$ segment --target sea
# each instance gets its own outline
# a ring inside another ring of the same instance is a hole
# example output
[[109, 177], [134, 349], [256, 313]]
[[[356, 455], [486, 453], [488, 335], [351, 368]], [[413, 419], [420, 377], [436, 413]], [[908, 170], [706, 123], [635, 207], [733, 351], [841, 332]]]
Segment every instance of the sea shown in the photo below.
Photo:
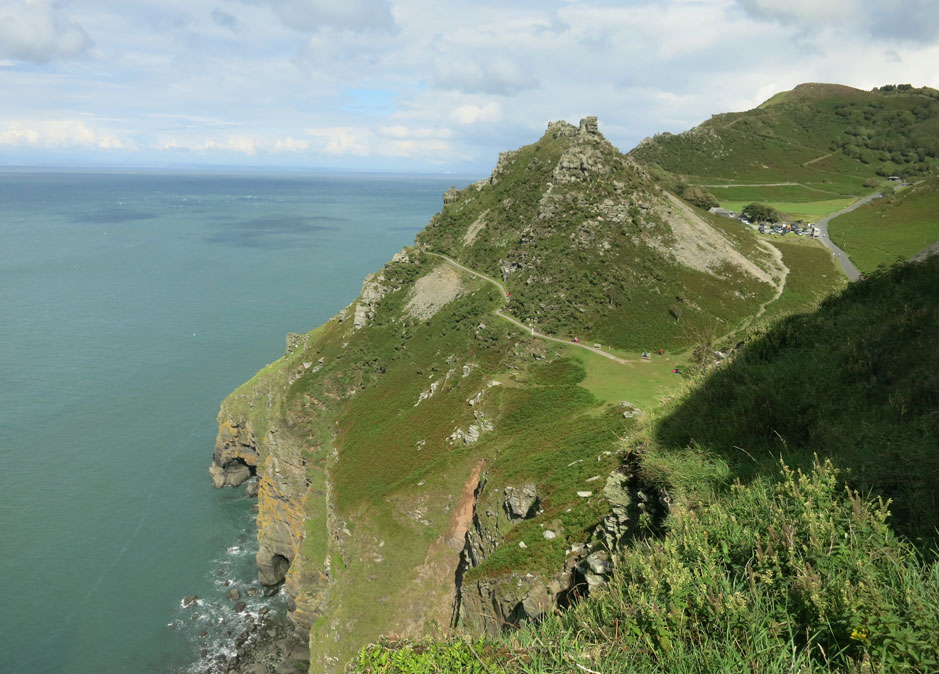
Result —
[[[265, 606], [283, 611], [283, 597], [246, 596], [248, 590], [258, 590], [253, 559], [257, 549], [253, 502], [241, 489], [214, 490], [209, 477], [219, 403], [231, 391], [284, 352], [286, 332], [305, 332], [324, 322], [358, 296], [364, 276], [378, 269], [414, 237], [442, 205], [442, 192], [470, 181], [452, 177], [286, 172], [100, 171], [0, 170], [0, 629], [0, 670], [9, 674], [125, 674], [199, 671], [203, 653], [227, 648], [224, 633]], [[234, 585], [247, 600], [247, 614], [236, 614], [226, 594]], [[198, 595], [195, 606], [183, 607], [184, 597]]]

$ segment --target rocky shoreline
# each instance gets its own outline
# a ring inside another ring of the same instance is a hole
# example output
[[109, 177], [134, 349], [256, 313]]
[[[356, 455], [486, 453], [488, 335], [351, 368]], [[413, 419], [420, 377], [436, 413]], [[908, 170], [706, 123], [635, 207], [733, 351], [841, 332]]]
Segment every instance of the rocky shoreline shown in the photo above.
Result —
[[[223, 560], [218, 569], [211, 573], [216, 577], [215, 586], [226, 595], [201, 598], [195, 594], [182, 598], [180, 606], [181, 616], [173, 625], [178, 628], [186, 624], [192, 625], [197, 657], [196, 661], [183, 669], [174, 669], [173, 674], [292, 674], [309, 669], [309, 650], [306, 641], [298, 637], [294, 626], [287, 617], [285, 597], [281, 584], [269, 586], [261, 585], [256, 575], [251, 580], [235, 577], [245, 573], [244, 569], [237, 573], [229, 560]], [[223, 479], [221, 484], [215, 479], [216, 485], [243, 488], [247, 498], [257, 498], [259, 479], [249, 473]], [[238, 556], [249, 555], [254, 560], [257, 550], [255, 545], [246, 546], [240, 541], [228, 550]], [[256, 536], [247, 531], [243, 535], [252, 539]], [[256, 513], [259, 506], [255, 503], [251, 509]]]
[[309, 654], [307, 644], [296, 636], [293, 627], [284, 616], [268, 612], [248, 624], [239, 634], [231, 636], [230, 648], [213, 656], [203, 649], [198, 671], [202, 674], [294, 674], [299, 671], [307, 671], [309, 667]]

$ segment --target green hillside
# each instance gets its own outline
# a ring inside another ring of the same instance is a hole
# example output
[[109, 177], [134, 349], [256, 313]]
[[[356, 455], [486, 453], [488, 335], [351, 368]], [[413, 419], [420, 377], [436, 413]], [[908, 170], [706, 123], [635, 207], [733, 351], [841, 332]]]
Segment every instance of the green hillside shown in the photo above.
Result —
[[669, 172], [716, 182], [759, 183], [790, 182], [843, 195], [861, 194], [864, 179], [877, 175], [919, 176], [939, 168], [939, 92], [930, 88], [887, 87], [867, 92], [837, 85], [803, 84], [755, 109], [745, 112], [720, 114], [682, 134], [660, 134], [640, 144], [629, 156], [644, 164], [654, 164]]
[[933, 177], [874, 201], [852, 212], [831, 221], [829, 232], [833, 241], [850, 255], [851, 259], [862, 272], [869, 273], [881, 265], [890, 265], [898, 259], [906, 259], [939, 239], [939, 178]]
[[503, 280], [511, 298], [509, 308], [514, 316], [548, 334], [605, 344], [629, 350], [682, 347], [731, 330], [772, 296], [771, 258], [753, 237], [740, 237], [721, 220], [674, 199], [598, 133], [558, 122], [536, 143], [502, 155], [492, 178], [453, 194], [442, 211], [417, 238], [418, 246], [451, 256], [463, 264]]
[[939, 666], [939, 565], [933, 559], [939, 519], [939, 456], [934, 439], [939, 436], [939, 356], [933, 336], [939, 333], [939, 257], [885, 269], [831, 297], [814, 313], [791, 317], [753, 333], [732, 360], [692, 377], [685, 392], [656, 412], [623, 446], [626, 461], [621, 469], [646, 493], [668, 501], [668, 515], [661, 527], [639, 516], [635, 536], [620, 547], [614, 579], [581, 603], [534, 626], [490, 642], [386, 643], [365, 649], [351, 672], [467, 671], [504, 672], [711, 672], [715, 671], [886, 672], [934, 672]]

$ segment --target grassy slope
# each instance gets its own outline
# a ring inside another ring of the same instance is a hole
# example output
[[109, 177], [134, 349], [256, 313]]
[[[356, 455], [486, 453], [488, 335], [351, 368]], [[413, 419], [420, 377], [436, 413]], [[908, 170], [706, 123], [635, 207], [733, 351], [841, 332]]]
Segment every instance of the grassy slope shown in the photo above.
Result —
[[850, 213], [832, 220], [829, 229], [833, 241], [850, 255], [851, 259], [862, 272], [870, 273], [879, 266], [893, 264], [898, 258], [907, 259], [917, 252], [939, 239], [939, 178], [931, 178], [921, 183], [899, 191], [895, 194], [872, 202]]
[[[510, 311], [522, 321], [532, 321], [544, 333], [584, 339], [630, 350], [645, 350], [652, 344], [671, 349], [688, 346], [707, 335], [724, 332], [751, 313], [772, 294], [768, 286], [731, 268], [720, 277], [683, 267], [647, 242], [652, 237], [668, 241], [669, 229], [662, 219], [662, 191], [609, 144], [598, 145], [609, 174], [589, 176], [584, 182], [555, 184], [551, 195], [557, 199], [555, 213], [546, 219], [538, 216], [539, 204], [552, 179], [552, 172], [572, 139], [547, 135], [538, 142], [522, 148], [496, 183], [478, 191], [471, 185], [456, 202], [449, 204], [418, 237], [419, 243], [497, 278], [501, 276], [500, 265], [515, 262], [523, 267], [505, 280], [512, 297]], [[622, 222], [602, 215], [607, 204], [620, 204], [628, 214]], [[479, 219], [486, 223], [471, 245], [463, 242], [466, 230]], [[749, 240], [737, 245], [751, 246], [749, 252], [760, 258]]]
[[790, 270], [783, 293], [777, 301], [768, 305], [761, 322], [768, 323], [791, 314], [814, 310], [824, 298], [843, 288], [847, 281], [842, 271], [829, 251], [815, 241], [767, 234], [766, 238], [781, 251], [784, 263]]
[[[939, 513], [939, 457], [934, 442], [939, 433], [939, 356], [932, 337], [939, 332], [939, 258], [884, 270], [830, 298], [814, 313], [791, 317], [756, 332], [732, 362], [699, 378], [684, 394], [654, 415], [628, 445], [640, 455], [644, 477], [666, 487], [672, 502], [666, 533], [622, 550], [617, 576], [607, 588], [569, 611], [495, 643], [437, 644], [423, 671], [455, 672], [483, 665], [488, 672], [629, 671], [695, 672], [712, 671], [843, 671], [932, 672], [939, 666], [939, 564], [924, 564], [918, 553], [894, 533], [900, 530], [934, 543]], [[357, 671], [406, 673], [423, 651], [398, 644], [364, 650]], [[886, 507], [866, 495], [894, 497], [889, 520]], [[803, 467], [805, 474], [779, 469], [780, 456], [788, 465]], [[844, 481], [861, 492], [843, 491]]]
[[[842, 201], [865, 193], [864, 181], [878, 175], [923, 175], [939, 169], [939, 92], [930, 89], [867, 92], [840, 86], [809, 84], [778, 95], [752, 111], [717, 115], [689, 132], [677, 135], [661, 134], [633, 150], [630, 155], [641, 163], [659, 167], [668, 173], [682, 176], [685, 182], [701, 184], [728, 184], [727, 188], [709, 187], [724, 207], [735, 209], [753, 201], [767, 202], [793, 218], [813, 219], [838, 210]], [[733, 187], [741, 184], [798, 183], [794, 185], [755, 187]]]
[[[484, 495], [500, 510], [503, 484], [536, 483], [543, 514], [502, 531], [509, 543], [466, 576], [468, 580], [529, 573], [551, 574], [563, 564], [565, 548], [582, 541], [603, 515], [603, 500], [579, 498], [576, 494], [593, 474], [609, 472], [615, 465], [615, 442], [635, 421], [623, 419], [612, 398], [597, 399], [582, 383], [587, 373], [569, 347], [531, 337], [490, 313], [502, 302], [492, 285], [465, 274], [465, 294], [425, 322], [408, 318], [403, 311], [415, 280], [442, 262], [413, 252], [411, 262], [385, 265], [385, 284], [396, 289], [382, 299], [371, 325], [353, 332], [350, 320], [329, 322], [307, 337], [304, 347], [269, 367], [259, 378], [323, 359], [321, 369], [308, 369], [275, 400], [275, 407], [254, 404], [259, 429], [270, 415], [289, 420], [292, 435], [308, 438], [305, 452], [310, 490], [306, 503], [307, 533], [301, 562], [308, 577], [322, 571], [328, 558], [331, 600], [310, 633], [317, 670], [325, 657], [347, 660], [359, 646], [383, 633], [399, 633], [414, 628], [423, 610], [417, 599], [433, 590], [431, 580], [418, 581], [416, 569], [428, 561], [428, 550], [449, 524], [453, 500], [480, 459], [486, 459], [487, 481], [498, 486]], [[616, 378], [622, 396], [641, 401], [649, 384], [628, 367], [606, 361], [608, 382]], [[471, 446], [447, 437], [474, 422], [476, 413], [482, 413], [496, 428]], [[325, 471], [328, 467], [336, 518], [350, 533], [331, 540], [326, 536]], [[426, 633], [439, 634], [449, 626], [444, 622], [417, 624]], [[419, 395], [434, 382], [441, 382], [435, 394], [415, 407]], [[546, 522], [559, 534], [550, 542], [541, 535]], [[466, 401], [482, 390], [482, 401], [471, 407]], [[435, 579], [452, 587], [452, 577]], [[516, 544], [526, 540], [526, 551]]]

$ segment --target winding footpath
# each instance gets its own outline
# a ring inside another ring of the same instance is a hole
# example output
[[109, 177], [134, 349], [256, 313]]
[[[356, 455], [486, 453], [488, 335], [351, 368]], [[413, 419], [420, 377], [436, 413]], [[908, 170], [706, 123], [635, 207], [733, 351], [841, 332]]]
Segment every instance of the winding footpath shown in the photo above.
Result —
[[[602, 356], [617, 363], [625, 365], [637, 361], [620, 358], [601, 349], [578, 342], [571, 342], [567, 340], [546, 335], [525, 324], [513, 317], [503, 312], [503, 309], [497, 309], [495, 314], [534, 336], [550, 341], [582, 348]], [[503, 284], [488, 276], [465, 266], [447, 256], [425, 250], [424, 253], [443, 259], [453, 266], [488, 282], [497, 287], [501, 293], [503, 301], [507, 303], [508, 292]]]
[[820, 219], [815, 225], [820, 231], [820, 240], [835, 256], [850, 281], [856, 281], [861, 276], [860, 272], [844, 251], [832, 242], [828, 230], [829, 221], [835, 218], [850, 212], [882, 196], [881, 192], [876, 192], [857, 201], [845, 208], [833, 214]]

